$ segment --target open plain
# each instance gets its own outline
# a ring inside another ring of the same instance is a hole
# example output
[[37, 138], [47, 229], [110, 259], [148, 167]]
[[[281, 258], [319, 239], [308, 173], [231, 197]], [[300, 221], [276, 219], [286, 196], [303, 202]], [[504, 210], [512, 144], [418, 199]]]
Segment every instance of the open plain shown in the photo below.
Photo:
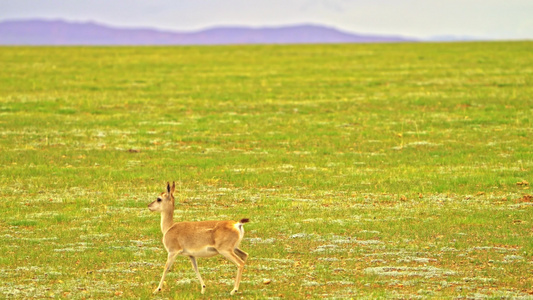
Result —
[[207, 288], [204, 296], [188, 259], [178, 258], [161, 293], [152, 297], [167, 257], [160, 238], [159, 216], [146, 208], [164, 190], [166, 181], [177, 181], [175, 220], [235, 220], [250, 218], [241, 248], [249, 254], [239, 293], [230, 297], [240, 299], [388, 298], [527, 299], [533, 298], [533, 169], [533, 42], [425, 43], [343, 45], [175, 47], [0, 47], [0, 298], [34, 298], [91, 299], [111, 298], [196, 299], [229, 298], [236, 267], [221, 257], [197, 260]]

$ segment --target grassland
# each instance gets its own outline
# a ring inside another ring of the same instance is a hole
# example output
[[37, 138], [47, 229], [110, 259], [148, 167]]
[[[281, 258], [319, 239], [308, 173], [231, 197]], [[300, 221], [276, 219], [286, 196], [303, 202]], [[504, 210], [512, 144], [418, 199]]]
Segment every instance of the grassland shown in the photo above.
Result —
[[[250, 256], [237, 299], [366, 298], [533, 298], [533, 199], [529, 184], [533, 179], [533, 42], [489, 43], [194, 47], [45, 48], [0, 47], [0, 260], [0, 298], [151, 298], [162, 272], [166, 253], [160, 241], [159, 215], [150, 213], [146, 207], [164, 188], [165, 181], [179, 181], [177, 219], [190, 220], [251, 218], [242, 247]], [[228, 298], [236, 268], [220, 258], [199, 259], [200, 270], [207, 284], [206, 299]], [[200, 289], [188, 259], [179, 259], [169, 275], [164, 292], [152, 298], [201, 299]]]

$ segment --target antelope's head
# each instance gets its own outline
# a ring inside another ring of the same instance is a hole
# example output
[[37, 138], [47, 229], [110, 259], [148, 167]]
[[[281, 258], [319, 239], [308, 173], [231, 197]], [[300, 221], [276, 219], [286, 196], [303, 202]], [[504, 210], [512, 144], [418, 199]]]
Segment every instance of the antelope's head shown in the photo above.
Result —
[[157, 199], [148, 205], [149, 210], [152, 211], [162, 212], [170, 209], [173, 210], [174, 208], [174, 196], [173, 194], [175, 190], [175, 183], [174, 181], [171, 187], [169, 182], [167, 182], [167, 187], [166, 192], [161, 193], [157, 198]]

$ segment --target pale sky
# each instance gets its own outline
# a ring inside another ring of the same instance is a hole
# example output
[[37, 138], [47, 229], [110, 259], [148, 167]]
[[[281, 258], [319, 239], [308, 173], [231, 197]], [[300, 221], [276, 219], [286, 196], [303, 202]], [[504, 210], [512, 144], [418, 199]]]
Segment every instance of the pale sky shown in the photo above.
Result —
[[472, 37], [493, 40], [533, 39], [533, 0], [341, 0], [96, 0], [0, 0], [0, 21], [8, 20], [36, 18], [45, 19], [62, 19], [68, 21], [92, 21], [116, 27], [146, 27], [166, 30], [185, 31], [193, 31], [221, 25], [241, 25], [257, 27], [303, 24], [316, 24], [329, 26], [352, 33], [398, 35], [406, 37], [423, 38], [438, 36]]

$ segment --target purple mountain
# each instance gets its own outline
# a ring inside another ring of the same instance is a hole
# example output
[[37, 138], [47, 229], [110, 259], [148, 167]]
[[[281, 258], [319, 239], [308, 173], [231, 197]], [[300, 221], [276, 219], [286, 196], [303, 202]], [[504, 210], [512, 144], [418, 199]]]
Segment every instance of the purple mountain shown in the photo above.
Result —
[[235, 44], [290, 44], [349, 43], [396, 42], [405, 42], [414, 40], [391, 36], [382, 36], [360, 35], [340, 31], [334, 28], [315, 25], [307, 25], [261, 28], [233, 27], [220, 27], [194, 32], [178, 32], [149, 29], [135, 29], [115, 28], [90, 22], [86, 23], [75, 23], [63, 21], [34, 20], [0, 21], [0, 45], [200, 45]]

